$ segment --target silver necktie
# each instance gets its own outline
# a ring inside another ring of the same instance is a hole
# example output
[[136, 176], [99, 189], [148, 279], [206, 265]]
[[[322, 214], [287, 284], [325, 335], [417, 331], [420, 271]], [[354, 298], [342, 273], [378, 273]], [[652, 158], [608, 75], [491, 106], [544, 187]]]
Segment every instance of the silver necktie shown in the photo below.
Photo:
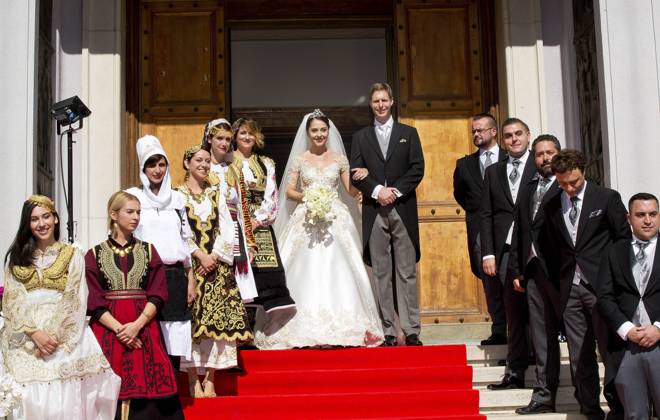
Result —
[[545, 178], [540, 176], [537, 189], [535, 193], [534, 200], [534, 205], [532, 217], [533, 218], [535, 217], [539, 209], [544, 196], [547, 191], [549, 183], [550, 183], [550, 179]]
[[569, 214], [569, 219], [571, 223], [572, 226], [576, 226], [575, 225], [577, 221], [579, 212], [578, 205], [579, 198], [576, 196], [570, 198], [572, 206], [571, 207]]
[[483, 179], [485, 175], [485, 170], [493, 163], [491, 157], [492, 153], [494, 152], [488, 151], [484, 152], [484, 153], [486, 157], [484, 162], [480, 165], [481, 167], [481, 173]]
[[509, 175], [509, 179], [511, 183], [512, 184], [516, 184], [515, 183], [519, 176], [518, 166], [520, 165], [521, 161], [518, 159], [513, 159], [512, 164], [513, 168], [510, 174]]
[[[634, 264], [633, 273], [641, 298], [644, 296], [646, 287], [647, 287], [650, 275], [650, 271], [648, 266], [648, 262], [645, 250], [649, 243], [647, 242], [637, 240], [633, 243], [639, 248], [634, 257], [636, 264]], [[651, 321], [642, 299], [640, 299], [638, 306], [632, 320], [635, 325], [644, 326], [651, 325]]]

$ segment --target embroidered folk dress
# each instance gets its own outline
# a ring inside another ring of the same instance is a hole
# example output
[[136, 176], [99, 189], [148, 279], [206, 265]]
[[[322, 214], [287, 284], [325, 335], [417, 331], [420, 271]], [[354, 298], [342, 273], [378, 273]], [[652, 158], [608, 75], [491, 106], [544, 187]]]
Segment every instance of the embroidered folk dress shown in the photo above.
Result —
[[258, 295], [257, 289], [252, 269], [249, 263], [248, 247], [256, 245], [253, 235], [246, 196], [241, 173], [233, 166], [223, 162], [218, 164], [212, 164], [211, 169], [213, 174], [217, 175], [218, 180], [213, 180], [213, 185], [217, 181], [218, 189], [225, 200], [233, 221], [235, 229], [234, 258], [234, 274], [244, 302], [252, 302]]
[[[120, 378], [114, 374], [96, 339], [87, 324], [85, 314], [87, 307], [88, 290], [84, 275], [84, 265], [82, 251], [70, 245], [58, 242], [43, 251], [35, 250], [33, 266], [16, 266], [5, 271], [3, 306], [5, 321], [1, 342], [6, 371], [22, 386], [23, 399], [9, 417], [15, 419], [44, 419], [63, 420], [86, 419], [111, 419], [115, 414]], [[39, 329], [56, 338], [59, 344], [54, 354], [42, 357], [35, 357], [36, 346], [27, 334]]]
[[140, 316], [147, 302], [153, 303], [159, 311], [168, 299], [167, 288], [163, 264], [155, 248], [150, 244], [133, 238], [123, 247], [110, 238], [88, 251], [85, 257], [87, 280], [90, 289], [88, 309], [92, 318], [91, 327], [113, 369], [122, 379], [119, 399], [124, 400], [161, 398], [178, 394], [175, 374], [168, 356], [158, 323], [154, 318], [139, 332], [138, 337], [142, 343], [142, 348], [130, 349], [120, 342], [114, 333], [102, 325], [97, 321], [108, 310], [116, 320], [122, 324], [134, 321]]
[[[286, 285], [286, 278], [284, 268], [282, 264], [275, 235], [271, 226], [276, 219], [278, 208], [278, 190], [276, 181], [275, 164], [273, 160], [264, 156], [253, 154], [247, 160], [236, 156], [232, 165], [242, 172], [246, 190], [246, 194], [250, 216], [252, 220], [255, 239], [258, 246], [258, 250], [252, 264], [252, 268], [259, 295], [255, 303], [262, 304], [266, 312], [293, 307], [295, 304]], [[296, 310], [291, 310], [291, 317]]]
[[193, 306], [192, 335], [192, 358], [182, 361], [182, 368], [197, 367], [201, 372], [206, 368], [222, 369], [237, 366], [237, 340], [244, 341], [252, 339], [242, 298], [231, 267], [234, 257], [235, 228], [224, 198], [215, 186], [208, 186], [199, 194], [194, 194], [185, 185], [178, 188], [186, 198], [186, 209], [194, 239], [194, 246], [191, 253], [199, 249], [208, 254], [214, 253], [221, 259], [216, 271], [204, 276], [195, 273], [200, 263], [193, 257], [193, 268], [196, 280], [196, 299]]

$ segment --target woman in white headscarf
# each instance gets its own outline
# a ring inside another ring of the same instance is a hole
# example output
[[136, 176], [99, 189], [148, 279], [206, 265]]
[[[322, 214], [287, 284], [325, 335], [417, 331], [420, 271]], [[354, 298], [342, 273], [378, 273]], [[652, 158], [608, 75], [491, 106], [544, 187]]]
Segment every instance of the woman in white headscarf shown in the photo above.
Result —
[[195, 297], [195, 283], [191, 270], [190, 244], [192, 236], [185, 208], [185, 198], [181, 193], [172, 189], [168, 158], [158, 138], [148, 135], [137, 140], [136, 148], [140, 166], [140, 179], [143, 186], [131, 188], [127, 191], [139, 199], [141, 206], [141, 215], [140, 222], [134, 234], [137, 239], [151, 243], [157, 250], [165, 266], [168, 292], [168, 301], [158, 315], [166, 346], [175, 370], [179, 370], [181, 356], [190, 359], [192, 346], [191, 331], [191, 313], [189, 305], [193, 304]]

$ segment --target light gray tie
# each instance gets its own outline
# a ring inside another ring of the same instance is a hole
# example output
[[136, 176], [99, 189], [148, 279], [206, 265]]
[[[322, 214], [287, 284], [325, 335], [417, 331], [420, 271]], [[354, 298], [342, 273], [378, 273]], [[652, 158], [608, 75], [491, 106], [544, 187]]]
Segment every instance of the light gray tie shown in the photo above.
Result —
[[[643, 297], [650, 277], [650, 270], [648, 266], [648, 261], [645, 250], [649, 243], [637, 240], [634, 244], [638, 250], [635, 254], [634, 259], [633, 274], [641, 297]], [[642, 299], [640, 300], [632, 321], [635, 325], [642, 326], [646, 326], [651, 325], [651, 322]]]
[[389, 143], [389, 137], [386, 132], [386, 127], [381, 125], [376, 127], [376, 132], [380, 148], [384, 158], [387, 156], [388, 147]]
[[521, 162], [519, 159], [514, 159], [511, 163], [513, 167], [512, 171], [509, 175], [509, 179], [511, 184], [515, 184], [515, 183], [519, 176], [519, 172], [518, 168]]
[[533, 210], [532, 219], [535, 217], [539, 209], [544, 196], [547, 191], [549, 183], [550, 183], [550, 179], [545, 178], [540, 176], [537, 188], [535, 192], [534, 199], [534, 206]]
[[569, 222], [570, 220], [572, 226], [575, 226], [576, 223], [578, 218], [579, 211], [578, 204], [579, 198], [576, 196], [570, 198], [572, 206], [569, 212]]
[[486, 157], [484, 162], [482, 164], [480, 160], [480, 162], [481, 175], [483, 179], [485, 175], [485, 170], [493, 163], [491, 157], [492, 153], [494, 152], [488, 151], [484, 152], [484, 153]]

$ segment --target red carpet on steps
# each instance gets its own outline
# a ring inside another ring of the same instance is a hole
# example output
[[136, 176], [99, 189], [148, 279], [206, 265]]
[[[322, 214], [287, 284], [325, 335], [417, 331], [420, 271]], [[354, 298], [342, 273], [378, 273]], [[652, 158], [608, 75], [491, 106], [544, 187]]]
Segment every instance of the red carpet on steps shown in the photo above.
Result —
[[465, 345], [440, 346], [373, 348], [361, 348], [318, 350], [244, 351], [238, 356], [242, 372], [218, 372], [215, 380], [218, 398], [191, 399], [188, 393], [187, 381], [181, 376], [181, 392], [186, 419], [261, 419], [402, 419], [485, 420], [485, 416], [479, 415], [479, 392], [472, 389], [472, 368], [467, 365]]

